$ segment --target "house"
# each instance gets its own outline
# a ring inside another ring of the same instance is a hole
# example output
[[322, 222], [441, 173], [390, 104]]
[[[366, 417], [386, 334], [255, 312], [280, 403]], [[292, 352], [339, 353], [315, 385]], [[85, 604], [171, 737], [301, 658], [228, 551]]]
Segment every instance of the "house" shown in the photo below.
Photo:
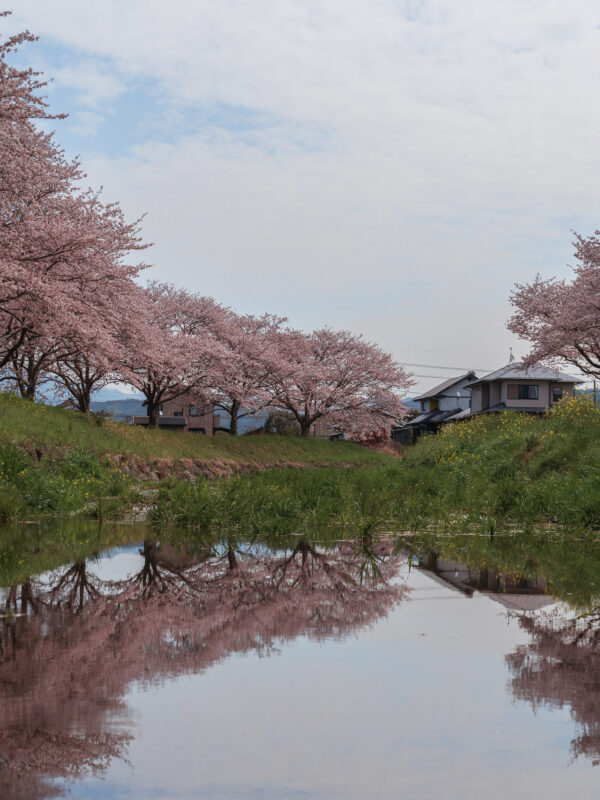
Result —
[[471, 399], [471, 391], [466, 387], [476, 379], [476, 375], [472, 370], [462, 375], [449, 379], [416, 398], [415, 402], [419, 403], [419, 413], [416, 417], [404, 424], [394, 427], [391, 434], [392, 440], [405, 444], [413, 444], [422, 433], [431, 432], [436, 432], [440, 426], [446, 422], [458, 420], [468, 416]]
[[[167, 401], [160, 406], [159, 427], [167, 429], [192, 432], [213, 435], [220, 426], [220, 416], [214, 414], [214, 406], [198, 395], [190, 391], [175, 399]], [[133, 424], [148, 426], [148, 416], [133, 416]]]
[[544, 413], [563, 398], [574, 395], [575, 385], [583, 381], [545, 366], [537, 365], [526, 367], [521, 362], [510, 362], [507, 365], [483, 377], [469, 382], [465, 388], [471, 389], [471, 414], [499, 412], [508, 409], [531, 413]]
[[506, 574], [494, 567], [471, 567], [459, 561], [444, 558], [433, 552], [418, 556], [418, 568], [438, 583], [446, 587], [460, 592], [470, 598], [476, 590], [510, 610], [519, 611], [533, 611], [538, 610], [555, 602], [550, 593], [550, 583], [546, 577], [539, 575], [524, 575]]

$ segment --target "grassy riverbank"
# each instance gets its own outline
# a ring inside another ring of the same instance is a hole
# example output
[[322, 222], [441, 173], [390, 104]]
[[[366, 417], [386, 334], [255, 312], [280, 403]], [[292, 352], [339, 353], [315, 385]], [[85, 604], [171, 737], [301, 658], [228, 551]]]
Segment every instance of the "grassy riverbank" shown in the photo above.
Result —
[[[82, 512], [102, 518], [118, 515], [135, 505], [151, 506], [151, 520], [158, 525], [174, 523], [216, 530], [239, 530], [252, 535], [304, 533], [315, 528], [336, 528], [349, 532], [371, 531], [474, 530], [483, 532], [544, 526], [565, 530], [600, 530], [600, 412], [584, 400], [567, 401], [547, 418], [513, 413], [483, 416], [444, 428], [440, 434], [424, 438], [399, 459], [348, 443], [272, 436], [230, 437], [224, 434], [212, 438], [161, 431], [150, 431], [27, 402], [0, 393], [0, 520], [29, 519]], [[208, 468], [197, 478], [181, 465], [196, 466], [200, 463]], [[157, 467], [147, 480], [142, 464]], [[281, 469], [286, 466], [303, 466], [307, 469]], [[362, 469], [340, 469], [351, 464]], [[158, 486], [157, 496], [148, 488]], [[133, 459], [138, 473], [130, 470]]]
[[25, 401], [15, 396], [0, 392], [0, 445], [15, 445], [31, 450], [36, 448], [43, 453], [70, 450], [90, 452], [98, 456], [109, 454], [133, 454], [144, 459], [163, 458], [174, 460], [184, 458], [202, 458], [208, 461], [223, 459], [239, 462], [275, 463], [284, 460], [305, 464], [316, 463], [381, 463], [386, 457], [350, 443], [285, 436], [262, 436], [258, 435], [234, 437], [222, 432], [211, 438], [200, 435], [183, 435], [176, 431], [154, 430], [113, 422], [94, 415], [88, 416], [54, 407]]
[[144, 505], [149, 501], [144, 483], [161, 480], [170, 474], [190, 476], [199, 471], [215, 476], [273, 466], [352, 465], [384, 463], [389, 457], [349, 443], [283, 436], [256, 436], [232, 437], [223, 433], [213, 437], [177, 432], [145, 429], [40, 404], [34, 404], [5, 393], [0, 393], [0, 520], [35, 519], [48, 515], [62, 515], [83, 512], [97, 517], [116, 516], [137, 504]]
[[374, 530], [385, 531], [439, 529], [451, 531], [472, 530], [491, 532], [500, 529], [525, 529], [541, 525], [564, 529], [600, 529], [600, 413], [586, 401], [568, 401], [548, 418], [512, 413], [476, 417], [470, 421], [446, 427], [439, 435], [426, 437], [397, 460], [359, 470], [275, 471], [229, 478], [212, 487], [204, 479], [196, 482], [166, 481], [161, 488], [152, 516], [157, 523], [175, 522], [202, 527], [272, 533], [305, 532], [312, 527], [335, 526], [348, 531]]

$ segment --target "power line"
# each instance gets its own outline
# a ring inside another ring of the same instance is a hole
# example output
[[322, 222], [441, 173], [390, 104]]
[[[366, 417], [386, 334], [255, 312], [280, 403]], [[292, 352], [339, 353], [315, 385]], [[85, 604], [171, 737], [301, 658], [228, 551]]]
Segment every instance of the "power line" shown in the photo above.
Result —
[[445, 379], [449, 379], [450, 376], [446, 375], [435, 375], [427, 374], [429, 375], [411, 373], [411, 377], [424, 378], [431, 378], [438, 379], [442, 378]]
[[[402, 362], [404, 366], [418, 367], [427, 368], [449, 370], [456, 371], [456, 370], [465, 372], [472, 371], [477, 371], [487, 373], [494, 371], [490, 369], [478, 368], [472, 368], [454, 367], [438, 365], [423, 364], [417, 363]], [[437, 376], [430, 376], [433, 377], [439, 377]]]
[[[461, 352], [472, 355], [472, 354], [479, 355], [492, 355], [495, 357], [500, 356], [500, 353], [504, 353], [506, 350], [488, 351], [467, 351], [460, 348]], [[437, 349], [419, 348], [419, 352], [440, 353], [446, 353], [455, 354], [457, 349], [452, 350], [448, 349]], [[408, 352], [415, 352], [415, 348], [414, 348]]]

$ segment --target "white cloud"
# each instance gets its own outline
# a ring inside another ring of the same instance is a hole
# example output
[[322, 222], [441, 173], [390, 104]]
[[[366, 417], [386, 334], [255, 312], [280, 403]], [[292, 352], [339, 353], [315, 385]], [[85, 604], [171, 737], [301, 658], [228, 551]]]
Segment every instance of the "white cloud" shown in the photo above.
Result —
[[76, 100], [81, 105], [94, 108], [103, 107], [123, 94], [126, 90], [126, 84], [115, 75], [108, 73], [108, 65], [100, 61], [85, 59], [68, 66], [52, 71], [52, 76], [58, 87], [65, 87], [76, 90]]
[[24, 24], [70, 53], [69, 62], [55, 71], [59, 80], [79, 92], [80, 113], [95, 114], [142, 81], [153, 85], [161, 101], [149, 110], [162, 120], [163, 140], [142, 139], [118, 158], [101, 156], [86, 164], [91, 177], [135, 214], [148, 209], [147, 237], [156, 241], [157, 274], [210, 292], [243, 309], [289, 312], [298, 324], [341, 324], [360, 329], [398, 352], [443, 348], [460, 352], [505, 350], [512, 338], [503, 330], [511, 284], [541, 272], [563, 272], [570, 253], [570, 226], [589, 232], [600, 216], [596, 177], [599, 169], [600, 10], [592, 0], [492, 0], [488, 1], [309, 0], [263, 0], [129, 1], [22, 0], [14, 25]]
[[104, 116], [91, 111], [76, 111], [69, 119], [67, 126], [69, 131], [79, 136], [86, 137], [96, 134], [104, 120]]

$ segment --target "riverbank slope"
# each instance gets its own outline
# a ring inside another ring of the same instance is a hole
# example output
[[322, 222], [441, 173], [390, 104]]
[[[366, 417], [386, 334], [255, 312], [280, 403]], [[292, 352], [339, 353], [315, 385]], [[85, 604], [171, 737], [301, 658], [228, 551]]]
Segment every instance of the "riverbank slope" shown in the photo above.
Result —
[[111, 421], [101, 416], [89, 415], [23, 400], [7, 393], [0, 393], [0, 520], [35, 519], [43, 515], [66, 514], [84, 511], [98, 516], [113, 515], [121, 509], [148, 502], [148, 490], [143, 487], [169, 478], [191, 480], [199, 478], [215, 479], [270, 468], [374, 465], [389, 462], [393, 457], [350, 443], [285, 436], [258, 435], [234, 437], [221, 433], [211, 438], [189, 433], [147, 429]]
[[437, 435], [424, 437], [413, 447], [405, 449], [403, 457], [360, 470], [273, 471], [225, 480], [209, 491], [206, 482], [167, 482], [161, 486], [152, 515], [157, 522], [177, 521], [185, 524], [281, 533], [302, 532], [317, 525], [338, 526], [349, 531], [400, 531], [493, 532], [501, 530], [522, 530], [536, 526], [565, 530], [600, 530], [600, 412], [588, 401], [576, 399], [564, 402], [557, 410], [545, 416], [508, 412], [497, 415], [482, 415], [443, 428]]

